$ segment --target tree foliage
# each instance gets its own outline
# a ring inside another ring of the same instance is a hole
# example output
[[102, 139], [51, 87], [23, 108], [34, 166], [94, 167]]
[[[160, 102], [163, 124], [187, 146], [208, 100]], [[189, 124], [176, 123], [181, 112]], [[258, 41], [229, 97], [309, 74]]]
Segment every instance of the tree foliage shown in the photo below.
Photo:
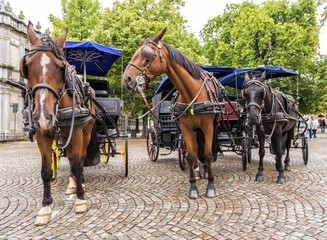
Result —
[[318, 82], [320, 82], [315, 68], [317, 61], [317, 51], [319, 44], [319, 28], [316, 18], [317, 5], [315, 0], [301, 0], [291, 3], [285, 0], [266, 0], [261, 6], [248, 1], [238, 4], [232, 4], [228, 6], [223, 15], [220, 15], [210, 20], [205, 26], [201, 34], [204, 43], [204, 54], [213, 65], [224, 65], [238, 67], [254, 67], [260, 65], [279, 65], [288, 68], [297, 70], [300, 74], [298, 77], [274, 79], [272, 81], [272, 85], [279, 88], [286, 93], [293, 95], [297, 95], [297, 89], [300, 97], [300, 109], [304, 112], [314, 112], [318, 110], [319, 106], [319, 97], [316, 93], [319, 87]]
[[68, 39], [71, 40], [82, 41], [89, 40], [92, 33], [98, 26], [99, 22], [102, 18], [102, 11], [101, 6], [98, 0], [61, 0], [62, 12], [62, 18], [54, 16], [53, 14], [50, 14], [49, 18], [52, 24], [53, 24], [54, 30], [52, 34], [54, 37], [58, 37], [68, 26], [69, 32]]

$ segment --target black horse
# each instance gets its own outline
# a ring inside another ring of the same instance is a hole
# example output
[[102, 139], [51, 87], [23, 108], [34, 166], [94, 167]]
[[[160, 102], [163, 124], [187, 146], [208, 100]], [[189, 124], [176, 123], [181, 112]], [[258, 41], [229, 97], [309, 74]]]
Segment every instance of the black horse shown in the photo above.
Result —
[[293, 98], [273, 88], [264, 81], [266, 77], [266, 72], [264, 72], [259, 79], [254, 78], [250, 79], [249, 75], [246, 72], [243, 87], [243, 97], [247, 100], [248, 123], [252, 128], [256, 130], [260, 145], [259, 150], [260, 161], [257, 175], [255, 181], [263, 181], [263, 160], [265, 153], [264, 145], [267, 138], [271, 139], [270, 151], [275, 155], [276, 164], [276, 168], [279, 172], [277, 183], [285, 183], [286, 179], [282, 162], [282, 157], [285, 152], [285, 148], [287, 151], [285, 161], [285, 170], [287, 171], [291, 170], [290, 164], [289, 151], [294, 134], [294, 130], [297, 122], [298, 112], [297, 107]]

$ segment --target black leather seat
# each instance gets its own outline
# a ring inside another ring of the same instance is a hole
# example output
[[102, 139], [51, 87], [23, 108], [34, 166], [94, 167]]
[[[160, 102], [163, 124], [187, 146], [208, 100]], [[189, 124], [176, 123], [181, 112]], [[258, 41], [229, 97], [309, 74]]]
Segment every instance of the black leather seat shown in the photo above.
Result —
[[91, 79], [87, 79], [87, 82], [89, 82], [91, 87], [94, 89], [96, 97], [109, 97], [109, 82], [106, 80]]

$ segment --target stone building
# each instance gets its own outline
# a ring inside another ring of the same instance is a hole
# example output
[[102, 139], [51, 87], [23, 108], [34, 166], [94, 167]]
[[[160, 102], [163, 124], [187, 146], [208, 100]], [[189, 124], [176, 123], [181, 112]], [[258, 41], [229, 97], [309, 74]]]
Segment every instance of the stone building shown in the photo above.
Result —
[[[17, 17], [13, 12], [9, 3], [5, 3], [4, 0], [0, 0], [0, 142], [3, 141], [22, 140], [25, 136], [22, 120], [22, 111], [24, 104], [21, 92], [18, 88], [10, 86], [4, 82], [8, 80], [14, 81], [22, 84], [26, 84], [26, 80], [20, 76], [19, 69], [20, 59], [28, 52], [29, 46], [26, 30], [28, 25], [24, 22], [25, 18], [22, 11]], [[18, 112], [14, 114], [14, 106], [18, 104]], [[38, 23], [36, 32], [40, 35], [40, 27]]]

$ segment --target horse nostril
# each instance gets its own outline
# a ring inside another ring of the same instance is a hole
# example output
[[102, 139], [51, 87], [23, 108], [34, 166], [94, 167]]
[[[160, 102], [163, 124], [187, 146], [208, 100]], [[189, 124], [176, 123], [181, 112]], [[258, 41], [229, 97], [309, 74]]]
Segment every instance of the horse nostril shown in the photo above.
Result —
[[132, 80], [132, 78], [131, 77], [127, 77], [126, 80], [129, 84]]

